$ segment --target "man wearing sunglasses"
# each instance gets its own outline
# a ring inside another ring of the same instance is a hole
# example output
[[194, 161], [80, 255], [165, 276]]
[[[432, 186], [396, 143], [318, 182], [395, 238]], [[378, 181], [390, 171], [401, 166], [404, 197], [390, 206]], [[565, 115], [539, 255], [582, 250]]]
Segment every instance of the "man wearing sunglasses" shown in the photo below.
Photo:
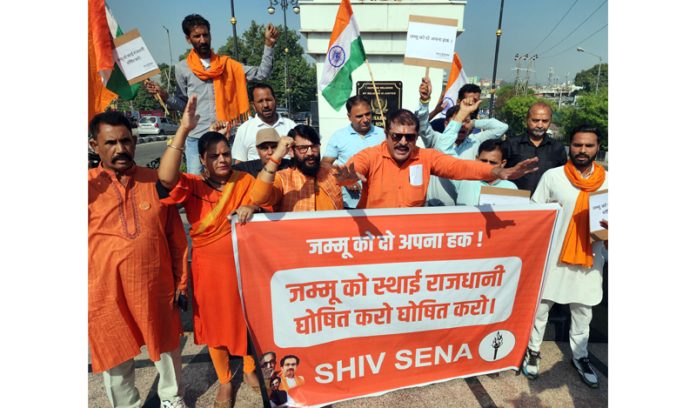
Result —
[[[251, 202], [261, 207], [273, 206], [274, 211], [314, 211], [343, 209], [343, 200], [340, 188], [330, 166], [321, 166], [320, 143], [320, 138], [318, 134], [313, 128], [303, 125], [298, 125], [285, 136], [281, 138], [275, 151], [263, 167], [251, 192]], [[292, 154], [293, 167], [281, 171], [277, 171], [281, 160], [288, 153]]]
[[346, 165], [339, 166], [336, 173], [338, 181], [343, 185], [359, 180], [363, 181], [363, 192], [357, 208], [380, 208], [415, 207], [424, 205], [431, 174], [440, 177], [457, 180], [501, 180], [515, 179], [537, 170], [537, 157], [522, 161], [513, 167], [505, 169], [476, 161], [459, 159], [445, 154], [434, 149], [416, 147], [419, 128], [418, 118], [408, 110], [400, 109], [388, 113], [386, 127], [387, 138], [381, 145], [362, 150], [350, 159]]
[[[260, 159], [246, 161], [235, 164], [232, 168], [235, 170], [240, 170], [249, 173], [255, 178], [269, 160], [277, 148], [280, 138], [278, 132], [273, 128], [265, 128], [258, 131], [256, 135], [256, 148], [259, 158]], [[289, 167], [293, 163], [288, 159], [282, 158], [278, 170], [281, 170]]]

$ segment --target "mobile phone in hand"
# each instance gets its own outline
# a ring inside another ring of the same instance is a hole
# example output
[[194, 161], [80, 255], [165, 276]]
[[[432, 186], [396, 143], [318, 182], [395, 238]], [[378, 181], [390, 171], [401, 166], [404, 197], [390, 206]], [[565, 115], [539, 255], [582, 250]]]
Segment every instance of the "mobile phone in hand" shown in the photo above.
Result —
[[179, 295], [176, 302], [181, 311], [186, 312], [188, 308], [188, 301], [186, 295], [182, 293], [183, 294], [179, 294]]

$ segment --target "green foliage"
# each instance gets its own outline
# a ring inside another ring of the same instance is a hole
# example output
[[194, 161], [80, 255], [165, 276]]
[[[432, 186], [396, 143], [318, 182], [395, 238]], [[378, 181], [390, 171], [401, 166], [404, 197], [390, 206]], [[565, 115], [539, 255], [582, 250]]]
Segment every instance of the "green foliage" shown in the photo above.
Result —
[[130, 111], [131, 108], [137, 111], [140, 110], [148, 110], [161, 109], [161, 107], [157, 101], [148, 93], [144, 86], [141, 86], [137, 91], [135, 98], [131, 101], [126, 101], [119, 98], [116, 102], [116, 109], [120, 111]]
[[553, 108], [553, 102], [542, 98], [538, 98], [533, 95], [526, 95], [522, 96], [516, 96], [510, 97], [500, 109], [496, 111], [496, 116], [509, 125], [509, 128], [507, 132], [508, 136], [516, 136], [524, 133], [526, 129], [526, 117], [529, 109], [535, 102], [545, 102]]
[[605, 149], [608, 145], [608, 89], [600, 87], [600, 91], [597, 95], [593, 92], [578, 96], [577, 105], [563, 107], [559, 112], [559, 119], [557, 123], [562, 128], [563, 134], [568, 136], [573, 128], [582, 125], [587, 125], [596, 127], [600, 130], [602, 137], [602, 148]]
[[[277, 106], [285, 106], [286, 100], [289, 96], [289, 108], [291, 112], [310, 110], [310, 101], [316, 99], [316, 69], [314, 64], [309, 64], [303, 57], [304, 52], [299, 41], [299, 34], [295, 31], [289, 29], [287, 33], [288, 82], [287, 86], [290, 92], [286, 96], [285, 87], [285, 48], [283, 26], [276, 26], [281, 34], [276, 43], [274, 49], [273, 67], [270, 77], [263, 81], [273, 87], [276, 97]], [[246, 65], [258, 66], [260, 64], [264, 45], [264, 26], [252, 21], [250, 27], [238, 38], [239, 54], [237, 60]], [[234, 41], [233, 37], [228, 37], [227, 42], [218, 49], [218, 54], [235, 57], [234, 46]]]
[[[506, 84], [497, 89], [494, 104], [495, 116], [500, 118], [499, 114], [509, 99], [515, 97], [515, 88], [514, 84]], [[524, 95], [531, 95], [532, 91], [528, 88]]]
[[[575, 79], [575, 85], [583, 87], [584, 92], [588, 93], [590, 92], [594, 93], [596, 89], [598, 69], [599, 64], [596, 64], [587, 70], [582, 71], [576, 74]], [[600, 78], [599, 87], [600, 89], [608, 87], [608, 64], [601, 64], [601, 68], [599, 74]]]

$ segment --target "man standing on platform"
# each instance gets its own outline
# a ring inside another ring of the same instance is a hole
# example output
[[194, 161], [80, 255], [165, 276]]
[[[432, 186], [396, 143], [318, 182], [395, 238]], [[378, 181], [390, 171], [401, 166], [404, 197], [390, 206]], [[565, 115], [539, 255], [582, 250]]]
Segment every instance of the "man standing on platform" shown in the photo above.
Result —
[[[330, 138], [322, 162], [329, 164], [343, 165], [356, 153], [368, 147], [379, 145], [384, 139], [384, 130], [372, 124], [372, 111], [370, 100], [363, 96], [355, 95], [346, 101], [346, 110], [350, 125], [335, 132]], [[355, 209], [360, 198], [361, 185], [359, 182], [353, 185], [341, 187], [345, 209]]]
[[564, 165], [567, 161], [567, 154], [562, 143], [550, 137], [547, 132], [551, 124], [552, 112], [551, 107], [543, 102], [536, 102], [529, 108], [526, 121], [527, 126], [526, 135], [519, 136], [507, 139], [504, 144], [505, 154], [508, 158], [507, 167], [513, 167], [523, 160], [533, 157], [538, 157], [539, 171], [524, 176], [516, 180], [515, 183], [519, 189], [531, 191], [533, 193], [543, 173], [549, 169]]
[[602, 298], [603, 267], [607, 256], [606, 249], [601, 241], [592, 242], [589, 225], [589, 193], [608, 188], [607, 174], [603, 167], [594, 162], [599, 149], [600, 136], [596, 128], [583, 126], [571, 132], [570, 161], [563, 166], [548, 170], [542, 177], [531, 201], [538, 203], [558, 202], [562, 208], [560, 216], [560, 230], [552, 244], [550, 259], [556, 262], [549, 269], [534, 325], [522, 367], [523, 374], [531, 379], [537, 379], [539, 372], [540, 349], [550, 309], [554, 303], [569, 304], [571, 313], [570, 342], [572, 353], [572, 363], [583, 381], [592, 388], [598, 388], [599, 379], [589, 361], [587, 347], [592, 316], [592, 306], [599, 304]]
[[179, 345], [182, 330], [176, 300], [185, 295], [187, 286], [187, 243], [181, 219], [175, 206], [161, 206], [156, 189], [157, 171], [136, 166], [133, 160], [136, 145], [127, 117], [117, 112], [105, 112], [94, 116], [89, 125], [91, 146], [101, 159], [100, 165], [88, 171], [88, 247], [89, 257], [88, 318], [89, 340], [93, 372], [102, 372], [109, 401], [115, 407], [139, 407], [141, 403], [135, 384], [135, 367], [133, 358], [141, 353], [141, 346], [146, 345], [149, 356], [154, 362], [159, 374], [158, 393], [162, 407], [185, 407], [181, 382], [181, 355]]
[[159, 95], [168, 107], [183, 112], [190, 96], [194, 94], [198, 95], [198, 103], [196, 112], [200, 117], [198, 124], [189, 134], [185, 147], [187, 173], [199, 174], [202, 168], [199, 158], [197, 143], [199, 138], [208, 131], [209, 126], [217, 120], [236, 123], [240, 123], [249, 117], [249, 101], [247, 93], [247, 81], [260, 81], [266, 79], [271, 73], [274, 46], [280, 34], [270, 23], [266, 28], [263, 55], [259, 67], [245, 66], [227, 56], [215, 54], [211, 46], [210, 23], [199, 14], [190, 14], [183, 19], [182, 26], [187, 41], [193, 48], [189, 53], [187, 58], [179, 62], [175, 68], [177, 87], [174, 95], [170, 95], [152, 81], [145, 82], [148, 92]]

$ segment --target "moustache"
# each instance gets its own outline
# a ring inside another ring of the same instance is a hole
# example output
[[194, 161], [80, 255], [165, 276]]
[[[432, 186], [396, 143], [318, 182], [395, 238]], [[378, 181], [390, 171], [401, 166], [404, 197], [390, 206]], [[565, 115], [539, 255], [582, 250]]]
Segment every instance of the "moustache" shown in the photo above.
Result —
[[307, 162], [309, 160], [319, 161], [319, 159], [318, 155], [312, 155], [304, 157], [302, 161], [305, 162]]
[[121, 154], [116, 155], [112, 158], [112, 162], [114, 162], [120, 160], [124, 160], [131, 161], [133, 160], [131, 156], [129, 154], [125, 153], [121, 153]]

